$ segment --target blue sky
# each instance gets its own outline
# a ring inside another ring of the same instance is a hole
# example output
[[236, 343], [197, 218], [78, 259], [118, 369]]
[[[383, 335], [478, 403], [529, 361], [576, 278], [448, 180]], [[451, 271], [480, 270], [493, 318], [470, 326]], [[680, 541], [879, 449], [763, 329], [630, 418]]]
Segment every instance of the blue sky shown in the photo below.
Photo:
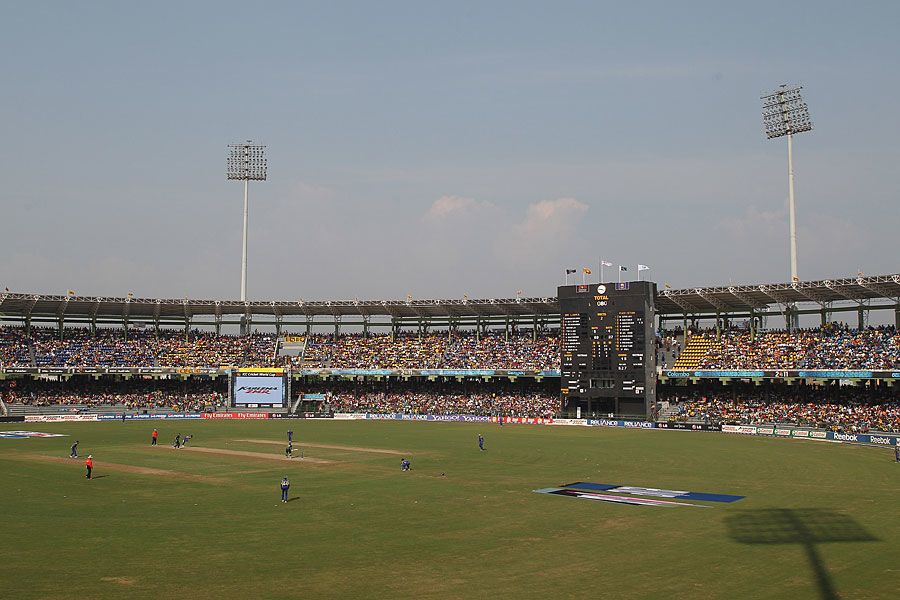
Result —
[[0, 285], [13, 290], [206, 298], [239, 296], [241, 185], [224, 180], [226, 144], [249, 138], [268, 145], [269, 181], [251, 186], [250, 297], [255, 299], [504, 296], [553, 294], [565, 267], [596, 266], [600, 256], [618, 264], [648, 263], [656, 280], [679, 286], [788, 280], [786, 147], [783, 140], [767, 141], [762, 131], [759, 95], [783, 82], [802, 83], [816, 129], [795, 139], [801, 278], [898, 272], [900, 165], [899, 4], [664, 2], [287, 3], [40, 3], [7, 5], [0, 23], [0, 103], [5, 141], [0, 147]]

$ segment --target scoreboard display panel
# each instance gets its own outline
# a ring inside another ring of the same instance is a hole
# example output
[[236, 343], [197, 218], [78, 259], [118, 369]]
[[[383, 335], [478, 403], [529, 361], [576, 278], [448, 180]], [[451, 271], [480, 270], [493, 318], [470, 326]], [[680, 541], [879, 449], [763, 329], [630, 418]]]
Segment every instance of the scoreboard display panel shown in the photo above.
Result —
[[656, 285], [652, 282], [632, 282], [560, 286], [558, 291], [561, 319], [561, 393], [564, 405], [571, 411], [578, 407], [590, 414], [608, 414], [646, 418], [655, 399], [656, 355], [654, 326]]
[[286, 375], [284, 369], [268, 368], [260, 369], [239, 369], [232, 372], [230, 384], [231, 392], [231, 405], [235, 408], [284, 408], [287, 403], [287, 394]]

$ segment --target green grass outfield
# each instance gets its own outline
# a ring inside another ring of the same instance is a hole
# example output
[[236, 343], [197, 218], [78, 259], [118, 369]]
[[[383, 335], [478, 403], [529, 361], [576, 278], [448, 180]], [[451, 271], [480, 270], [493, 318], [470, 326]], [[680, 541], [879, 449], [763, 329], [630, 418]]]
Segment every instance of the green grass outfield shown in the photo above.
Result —
[[[0, 440], [0, 598], [319, 598], [573, 598], [897, 598], [900, 593], [900, 468], [889, 450], [810, 441], [768, 439], [713, 433], [485, 424], [295, 420], [291, 421], [10, 423], [0, 429], [66, 433], [70, 438]], [[712, 508], [631, 506], [531, 493], [536, 489], [580, 480], [747, 496], [734, 504], [707, 503]], [[83, 479], [83, 461], [66, 461], [70, 444], [77, 437], [81, 455], [94, 454], [96, 480]], [[329, 463], [280, 459], [289, 426], [306, 457]], [[174, 433], [192, 433], [194, 450], [172, 450]], [[292, 479], [291, 502], [280, 504], [279, 480], [285, 473]], [[407, 453], [413, 471], [400, 473], [400, 454], [371, 452], [372, 448]], [[160, 429], [161, 448], [148, 447], [153, 425]], [[477, 451], [476, 434], [485, 434], [487, 452]], [[356, 447], [360, 450], [305, 446], [304, 443]], [[272, 440], [272, 445], [241, 440]]]

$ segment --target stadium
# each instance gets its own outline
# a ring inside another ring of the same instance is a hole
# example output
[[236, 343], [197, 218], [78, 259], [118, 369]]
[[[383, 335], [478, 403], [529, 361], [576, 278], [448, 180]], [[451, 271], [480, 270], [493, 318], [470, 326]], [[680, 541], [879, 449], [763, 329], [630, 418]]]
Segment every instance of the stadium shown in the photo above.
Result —
[[[708, 7], [530, 3], [418, 4], [312, 3], [227, 6], [22, 5], [6, 12], [8, 141], [3, 150], [0, 202], [0, 599], [218, 598], [356, 598], [889, 599], [900, 591], [900, 286], [896, 199], [896, 7], [810, 16], [799, 6]], [[788, 83], [808, 73], [818, 127], [815, 138], [803, 86]], [[798, 142], [800, 199], [795, 198], [794, 144]], [[238, 234], [238, 183], [243, 189], [242, 228]]]
[[[621, 598], [653, 596], [643, 585], [663, 575], [673, 597], [693, 597], [697, 590], [723, 596], [827, 596], [838, 589], [880, 598], [884, 583], [872, 574], [891, 573], [892, 551], [871, 552], [866, 545], [894, 544], [890, 514], [896, 500], [893, 454], [900, 440], [900, 337], [895, 326], [865, 326], [874, 310], [900, 317], [900, 274], [811, 282], [663, 290], [654, 297], [652, 400], [635, 413], [614, 413], [619, 404], [562, 397], [560, 300], [555, 297], [469, 300], [250, 302], [0, 294], [0, 404], [5, 442], [27, 438], [28, 446], [2, 448], [8, 511], [28, 526], [30, 542], [17, 543], [11, 567], [29, 582], [15, 597], [53, 597], [62, 578], [68, 593], [84, 597], [118, 597], [199, 585], [198, 597], [248, 594], [250, 582], [267, 596], [288, 585], [313, 595], [452, 597], [468, 595], [473, 586], [538, 598], [568, 580], [616, 587]], [[575, 562], [594, 559], [570, 547], [590, 545], [599, 533], [618, 548], [607, 569], [549, 570], [546, 552], [566, 553]], [[300, 489], [285, 505], [300, 510], [299, 524], [259, 507], [284, 471]], [[107, 559], [100, 583], [64, 566], [64, 555], [85, 542]], [[98, 488], [76, 490], [81, 462], [64, 454], [73, 439], [95, 457]], [[680, 573], [688, 550], [696, 570], [722, 552], [741, 567], [684, 578]], [[229, 568], [196, 565], [195, 547]], [[63, 493], [59, 504], [38, 491], [48, 480]], [[641, 555], [668, 556], [670, 564], [632, 564]], [[595, 500], [585, 506], [565, 506], [558, 495]], [[389, 576], [397, 560], [411, 570], [401, 580]], [[816, 318], [819, 327], [792, 329], [797, 318]], [[636, 514], [631, 509], [666, 511], [677, 507], [685, 514]], [[61, 551], [52, 578], [38, 577]], [[836, 322], [844, 314], [857, 318], [856, 328]], [[281, 546], [302, 548], [296, 556], [282, 556]], [[413, 464], [405, 474], [395, 468], [401, 458]], [[148, 445], [150, 430], [158, 431], [161, 444]], [[240, 326], [245, 334], [224, 335], [227, 326]], [[162, 560], [133, 546], [164, 551]], [[487, 446], [476, 450], [475, 435], [487, 437]], [[725, 513], [711, 520], [701, 506]], [[127, 548], [128, 559], [108, 555]], [[38, 541], [50, 536], [58, 550]]]
[[[0, 374], [4, 382], [2, 401], [5, 416], [17, 417], [105, 411], [135, 417], [166, 411], [226, 411], [238, 408], [286, 415], [352, 413], [427, 415], [464, 415], [515, 419], [592, 418], [694, 421], [707, 424], [751, 425], [768, 413], [770, 424], [779, 422], [772, 407], [754, 407], [762, 396], [782, 396], [779, 410], [790, 415], [809, 398], [819, 405], [787, 425], [824, 428], [847, 433], [900, 432], [896, 409], [900, 361], [900, 337], [895, 326], [866, 327], [871, 311], [889, 311], [900, 322], [900, 275], [885, 275], [811, 282], [665, 290], [655, 296], [655, 339], [649, 344], [659, 400], [629, 415], [611, 405], [560, 397], [560, 308], [556, 297], [475, 300], [331, 301], [307, 302], [219, 301], [0, 294], [0, 312], [7, 323], [0, 332]], [[249, 402], [234, 395], [235, 376], [268, 371], [279, 374], [279, 397], [271, 402]], [[744, 384], [752, 385], [749, 404], [725, 409], [722, 403]], [[792, 331], [791, 324], [801, 316], [817, 318], [819, 327]], [[846, 312], [858, 319], [854, 328], [832, 320]], [[222, 335], [228, 325], [245, 327], [248, 335]], [[860, 405], [849, 418], [840, 417], [847, 402]], [[762, 324], [783, 319], [782, 328], [764, 329]], [[358, 332], [341, 331], [356, 325]]]

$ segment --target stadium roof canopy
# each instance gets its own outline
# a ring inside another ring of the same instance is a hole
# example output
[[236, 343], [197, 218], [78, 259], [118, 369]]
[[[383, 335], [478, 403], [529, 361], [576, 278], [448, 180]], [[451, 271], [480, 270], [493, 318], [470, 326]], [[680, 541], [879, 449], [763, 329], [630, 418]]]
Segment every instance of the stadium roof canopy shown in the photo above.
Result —
[[[225, 317], [231, 315], [267, 316], [277, 319], [292, 317], [340, 316], [410, 318], [447, 317], [486, 317], [559, 315], [559, 306], [556, 297], [539, 297], [504, 299], [409, 300], [261, 301], [166, 299], [29, 294], [2, 292], [0, 296], [0, 315], [16, 317], [54, 317], [58, 319], [125, 319], [133, 321], [191, 320], [195, 317]], [[765, 310], [773, 306], [794, 303], [819, 303], [850, 302], [862, 304], [872, 300], [890, 299], [900, 304], [900, 274], [803, 282], [659, 290], [656, 301], [658, 313], [662, 315], [737, 313]]]
[[900, 275], [887, 275], [775, 284], [738, 285], [702, 288], [664, 289], [658, 293], [656, 301], [658, 312], [662, 314], [681, 314], [746, 312], [764, 310], [773, 305], [812, 303], [823, 305], [836, 302], [864, 303], [871, 300], [888, 299], [900, 302]]
[[277, 301], [262, 301], [163, 299], [69, 296], [4, 293], [0, 295], [0, 314], [12, 315], [55, 315], [59, 317], [126, 317], [131, 320], [179, 319], [206, 316], [244, 315], [282, 317], [299, 316], [303, 317], [328, 316], [442, 317], [453, 316], [502, 316], [551, 315], [558, 314], [558, 305], [555, 297], [534, 298], [465, 300], [421, 300], [399, 301], [395, 300]]

